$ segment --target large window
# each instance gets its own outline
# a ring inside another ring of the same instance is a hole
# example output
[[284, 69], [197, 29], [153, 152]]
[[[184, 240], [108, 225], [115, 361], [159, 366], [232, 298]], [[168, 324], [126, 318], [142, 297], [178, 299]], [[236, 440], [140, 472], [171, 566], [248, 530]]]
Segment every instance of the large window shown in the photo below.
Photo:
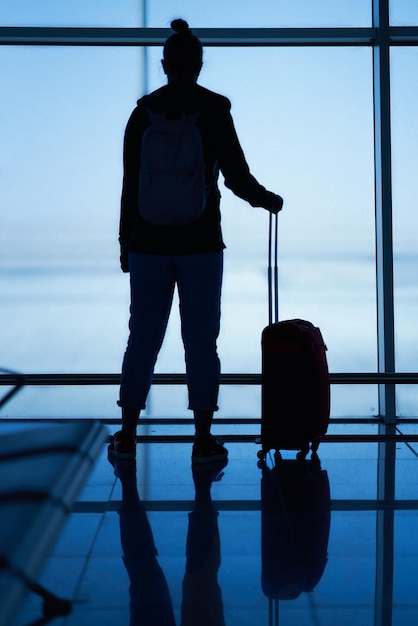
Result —
[[[102, 3], [98, 14], [92, 2], [73, 3], [70, 13], [55, 3], [19, 2], [0, 10], [0, 26], [33, 27], [22, 30], [46, 44], [52, 28], [61, 26], [59, 45], [4, 45], [0, 49], [3, 95], [0, 120], [1, 211], [0, 244], [2, 315], [0, 334], [3, 367], [24, 372], [119, 372], [126, 339], [129, 301], [129, 277], [120, 273], [117, 238], [122, 167], [122, 143], [125, 124], [139, 96], [166, 81], [160, 66], [162, 36], [155, 29], [167, 28], [172, 18], [182, 14], [194, 27], [210, 30], [210, 45], [206, 46], [200, 83], [229, 97], [236, 127], [253, 174], [267, 187], [284, 195], [286, 206], [280, 218], [279, 278], [281, 318], [303, 317], [320, 326], [326, 342], [331, 373], [370, 373], [382, 371], [377, 352], [376, 262], [375, 215], [375, 165], [374, 116], [380, 91], [374, 92], [372, 6], [370, 0], [281, 3], [265, 0], [254, 10], [252, 5], [230, 1], [207, 8], [193, 2], [179, 2], [175, 15], [169, 2], [126, 0], [120, 3]], [[395, 346], [397, 371], [414, 371], [415, 275], [416, 119], [416, 29], [408, 29], [410, 46], [392, 49], [392, 143], [395, 275]], [[227, 246], [223, 301], [223, 322], [219, 345], [223, 372], [260, 372], [260, 333], [267, 320], [267, 252], [268, 214], [261, 209], [253, 209], [222, 188], [223, 228]], [[333, 385], [333, 416], [375, 416], [379, 411], [376, 386]], [[156, 372], [184, 372], [184, 361], [175, 306]], [[225, 413], [253, 414], [260, 400], [252, 387], [234, 396], [234, 389], [223, 389]], [[397, 1], [390, 4], [391, 25], [415, 25], [414, 3]], [[138, 30], [136, 44], [115, 45], [114, 30], [119, 30], [121, 44], [125, 27], [149, 27], [152, 46], [144, 47], [143, 30]], [[416, 415], [415, 387], [398, 387], [398, 412], [403, 415]], [[153, 389], [153, 411], [167, 413], [166, 388]], [[251, 47], [234, 38], [236, 28], [259, 28]], [[78, 45], [72, 27], [96, 27], [86, 45]], [[173, 410], [178, 414], [184, 405], [183, 387]], [[231, 29], [228, 45], [220, 37], [221, 28]], [[14, 37], [14, 29], [1, 29], [0, 36]], [[264, 45], [275, 30], [276, 45]], [[286, 43], [287, 27], [297, 38]], [[25, 411], [25, 392], [18, 411]]]

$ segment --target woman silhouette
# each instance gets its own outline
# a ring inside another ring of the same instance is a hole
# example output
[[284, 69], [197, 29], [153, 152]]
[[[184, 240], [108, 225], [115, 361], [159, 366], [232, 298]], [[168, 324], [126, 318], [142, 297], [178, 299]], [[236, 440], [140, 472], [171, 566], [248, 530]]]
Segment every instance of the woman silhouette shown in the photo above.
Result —
[[[235, 194], [255, 207], [262, 207], [276, 214], [284, 203], [281, 197], [265, 189], [251, 174], [235, 131], [228, 99], [196, 84], [202, 65], [202, 45], [184, 20], [178, 19], [170, 24], [175, 32], [165, 42], [162, 65], [168, 80], [167, 85], [140, 99], [127, 124], [124, 141], [124, 170], [119, 237], [122, 270], [130, 273], [131, 297], [130, 335], [123, 361], [119, 405], [122, 409], [122, 429], [114, 435], [108, 454], [122, 458], [135, 458], [136, 429], [140, 411], [144, 409], [156, 361], [165, 333], [176, 285], [179, 293], [182, 339], [184, 344], [189, 407], [194, 413], [195, 437], [192, 454], [192, 463], [206, 463], [224, 459], [228, 454], [221, 441], [210, 435], [213, 412], [217, 410], [220, 370], [216, 344], [220, 326], [220, 309], [224, 246], [220, 222], [220, 195], [217, 183], [219, 171], [223, 174], [226, 186]], [[197, 127], [202, 139], [208, 195], [202, 215], [190, 223], [178, 226], [168, 226], [151, 223], [142, 217], [138, 203], [138, 194], [142, 139], [155, 113], [170, 119], [181, 119], [183, 114], [195, 114]]]

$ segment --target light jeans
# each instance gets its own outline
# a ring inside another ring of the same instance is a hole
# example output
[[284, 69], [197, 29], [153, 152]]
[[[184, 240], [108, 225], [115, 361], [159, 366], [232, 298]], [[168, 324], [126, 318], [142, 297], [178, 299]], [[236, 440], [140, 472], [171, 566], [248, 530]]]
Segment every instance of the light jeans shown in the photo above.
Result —
[[143, 409], [151, 385], [154, 368], [164, 338], [171, 309], [175, 285], [178, 289], [182, 337], [185, 353], [186, 374], [189, 397], [189, 410], [217, 410], [220, 373], [220, 365], [216, 344], [220, 326], [220, 307], [223, 265], [223, 251], [211, 253], [167, 256], [138, 253], [130, 253], [129, 258], [131, 293], [131, 302], [129, 327], [130, 333], [123, 361], [119, 406], [130, 409]]

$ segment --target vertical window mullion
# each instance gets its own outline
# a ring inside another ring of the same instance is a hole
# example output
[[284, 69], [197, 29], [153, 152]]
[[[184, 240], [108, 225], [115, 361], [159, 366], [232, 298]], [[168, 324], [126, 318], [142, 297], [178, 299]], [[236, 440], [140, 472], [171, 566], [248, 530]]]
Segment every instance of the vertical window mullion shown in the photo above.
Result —
[[[374, 81], [375, 169], [376, 252], [377, 324], [378, 372], [391, 373], [395, 371], [394, 322], [393, 250], [392, 210], [391, 153], [390, 93], [389, 42], [389, 13], [388, 0], [373, 0], [373, 24], [377, 32], [377, 42], [373, 49]], [[395, 384], [389, 383], [379, 386], [379, 413], [387, 424], [396, 421]]]

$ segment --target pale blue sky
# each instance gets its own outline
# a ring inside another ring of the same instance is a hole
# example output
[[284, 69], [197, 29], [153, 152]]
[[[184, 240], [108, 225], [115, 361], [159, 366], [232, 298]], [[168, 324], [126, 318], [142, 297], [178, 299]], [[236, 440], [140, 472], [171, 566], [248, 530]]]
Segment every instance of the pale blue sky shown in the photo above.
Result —
[[[371, 26], [371, 4], [369, 0], [315, 0], [257, 0], [257, 2], [243, 2], [239, 0], [213, 0], [209, 3], [201, 3], [190, 0], [148, 0], [147, 5], [147, 25], [151, 27], [168, 27], [172, 17], [184, 16], [195, 27], [272, 27], [307, 26], [311, 27], [332, 26]], [[0, 23], [4, 25], [61, 26], [140, 26], [143, 18], [143, 0], [73, 0], [69, 2], [61, 2], [54, 0], [14, 0], [4, 4], [0, 11]]]
[[[261, 0], [246, 2], [239, 0], [213, 0], [209, 3], [199, 3], [192, 0], [147, 0], [147, 25], [151, 27], [168, 27], [172, 17], [184, 16], [195, 27], [365, 27], [370, 26], [372, 17], [371, 0], [309, 0]], [[72, 0], [68, 2], [56, 0], [4, 0], [0, 7], [0, 26], [63, 26], [134, 27], [143, 25], [144, 0]], [[390, 0], [390, 16], [392, 25], [416, 25], [418, 21], [418, 5], [416, 0]]]

